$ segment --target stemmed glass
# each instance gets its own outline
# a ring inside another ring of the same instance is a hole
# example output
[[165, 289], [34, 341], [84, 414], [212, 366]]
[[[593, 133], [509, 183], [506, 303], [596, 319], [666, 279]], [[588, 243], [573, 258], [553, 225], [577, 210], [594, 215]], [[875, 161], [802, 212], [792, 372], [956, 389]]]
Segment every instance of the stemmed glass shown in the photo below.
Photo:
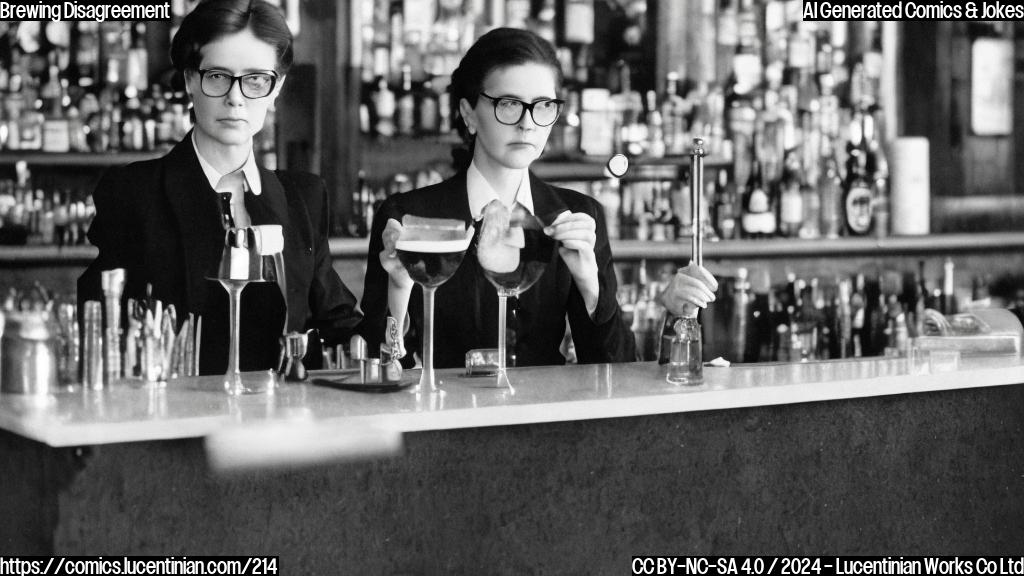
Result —
[[224, 382], [225, 391], [232, 395], [272, 392], [272, 386], [264, 387], [249, 387], [243, 381], [239, 367], [240, 316], [241, 293], [250, 282], [264, 282], [261, 253], [263, 241], [256, 227], [232, 228], [225, 230], [225, 243], [216, 277], [210, 278], [219, 282], [229, 294], [229, 348], [228, 367]]
[[543, 232], [544, 224], [516, 201], [511, 211], [495, 199], [484, 209], [484, 218], [480, 236], [477, 242], [477, 258], [485, 276], [498, 291], [498, 362], [495, 387], [511, 389], [507, 374], [507, 301], [509, 297], [516, 297], [530, 288], [541, 277], [555, 249], [555, 242]]
[[412, 280], [422, 287], [424, 303], [422, 354], [422, 368], [419, 383], [411, 392], [418, 393], [440, 394], [433, 366], [433, 334], [434, 298], [436, 289], [450, 278], [460, 266], [474, 233], [474, 228], [466, 226], [464, 222], [458, 220], [427, 218], [405, 215], [402, 222], [402, 231], [395, 245], [397, 256]]

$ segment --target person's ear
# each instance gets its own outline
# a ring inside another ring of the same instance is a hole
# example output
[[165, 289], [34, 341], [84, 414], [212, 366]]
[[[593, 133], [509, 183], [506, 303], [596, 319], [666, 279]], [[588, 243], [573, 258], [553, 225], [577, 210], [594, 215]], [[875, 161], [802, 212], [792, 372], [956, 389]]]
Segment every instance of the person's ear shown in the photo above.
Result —
[[459, 110], [465, 124], [470, 135], [475, 135], [477, 131], [477, 123], [478, 121], [476, 117], [475, 110], [469, 103], [467, 99], [461, 98], [459, 102]]
[[279, 95], [281, 91], [285, 80], [287, 75], [282, 75], [277, 78], [275, 83], [275, 87], [269, 96], [270, 98], [270, 102], [273, 103]]

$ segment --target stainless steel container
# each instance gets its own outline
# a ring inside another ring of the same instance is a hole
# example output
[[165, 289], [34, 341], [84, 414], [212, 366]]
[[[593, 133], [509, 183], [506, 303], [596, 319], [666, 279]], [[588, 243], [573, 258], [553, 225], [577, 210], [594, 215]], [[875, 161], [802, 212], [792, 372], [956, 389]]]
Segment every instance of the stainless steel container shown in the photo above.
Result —
[[37, 395], [44, 395], [56, 392], [58, 385], [58, 376], [55, 344], [50, 324], [50, 316], [48, 312], [34, 311], [10, 312], [5, 315], [3, 334], [0, 338], [0, 391], [11, 393]]

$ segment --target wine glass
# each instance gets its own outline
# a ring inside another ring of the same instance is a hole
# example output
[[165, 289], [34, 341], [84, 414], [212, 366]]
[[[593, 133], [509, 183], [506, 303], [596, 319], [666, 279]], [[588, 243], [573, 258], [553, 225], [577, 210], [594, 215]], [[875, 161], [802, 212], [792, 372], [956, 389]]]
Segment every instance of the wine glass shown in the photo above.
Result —
[[223, 385], [226, 392], [231, 395], [250, 394], [264, 392], [273, 392], [272, 386], [253, 386], [243, 380], [239, 366], [239, 354], [241, 293], [250, 282], [264, 282], [261, 251], [263, 243], [258, 229], [254, 227], [228, 228], [225, 232], [224, 247], [216, 276], [209, 279], [219, 282], [229, 294], [229, 348], [228, 367]]
[[433, 365], [433, 323], [435, 290], [454, 274], [460, 265], [474, 233], [474, 227], [467, 227], [462, 220], [427, 218], [405, 215], [402, 222], [402, 231], [395, 245], [397, 257], [413, 281], [422, 287], [424, 306], [422, 352], [422, 368], [419, 384], [411, 390], [415, 393], [425, 392], [433, 394], [442, 393], [438, 390]]
[[477, 241], [477, 258], [485, 276], [498, 291], [498, 362], [495, 387], [512, 389], [507, 374], [507, 299], [525, 292], [541, 277], [555, 249], [555, 241], [544, 233], [544, 224], [517, 201], [509, 211], [500, 201], [494, 200], [484, 210], [484, 217], [480, 235]]

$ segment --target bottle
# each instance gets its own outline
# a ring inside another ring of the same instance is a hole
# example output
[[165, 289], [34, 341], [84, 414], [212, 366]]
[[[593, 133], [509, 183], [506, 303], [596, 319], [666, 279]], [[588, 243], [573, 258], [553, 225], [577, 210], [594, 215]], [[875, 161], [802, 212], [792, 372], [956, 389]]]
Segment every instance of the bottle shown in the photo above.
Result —
[[744, 192], [742, 211], [741, 224], [743, 235], [748, 238], [760, 238], [774, 235], [777, 229], [775, 204], [769, 192], [765, 187], [762, 178], [761, 164], [759, 159], [755, 159], [752, 172]]
[[858, 274], [855, 279], [855, 284], [850, 296], [850, 330], [852, 349], [851, 357], [862, 357], [864, 354], [864, 346], [866, 337], [865, 330], [866, 324], [867, 304], [868, 300], [865, 285], [865, 278], [863, 274]]
[[753, 0], [739, 0], [739, 10], [737, 16], [737, 43], [732, 62], [732, 71], [734, 83], [733, 89], [735, 93], [743, 95], [748, 94], [760, 87], [763, 79], [763, 69], [761, 55], [761, 44], [758, 31], [757, 17], [753, 4]]
[[58, 68], [54, 62], [49, 67], [49, 79], [43, 87], [41, 94], [45, 112], [42, 128], [42, 150], [46, 152], [62, 153], [67, 152], [71, 149], [69, 124], [64, 112], [64, 96], [65, 92], [60, 82]]
[[804, 219], [803, 197], [800, 185], [803, 172], [799, 155], [795, 149], [789, 149], [785, 154], [782, 177], [779, 183], [779, 232], [781, 236], [793, 238], [799, 236]]
[[578, 155], [580, 151], [580, 131], [581, 127], [580, 106], [580, 94], [576, 91], [572, 91], [568, 94], [566, 108], [558, 121], [562, 124], [561, 131], [561, 150], [563, 154], [569, 157], [574, 157]]
[[146, 22], [134, 22], [131, 44], [126, 57], [126, 84], [133, 87], [140, 93], [146, 90], [148, 86], [148, 52], [145, 44], [147, 32]]
[[128, 85], [125, 89], [125, 110], [122, 118], [121, 133], [121, 149], [138, 151], [146, 149], [144, 122], [137, 90], [134, 86]]
[[89, 88], [95, 85], [99, 76], [99, 23], [92, 21], [81, 21], [75, 23], [74, 60], [75, 78], [79, 87]]
[[848, 234], [859, 236], [865, 235], [871, 230], [872, 222], [872, 212], [873, 190], [866, 173], [866, 159], [862, 151], [858, 148], [851, 149], [847, 178], [844, 188], [844, 202], [846, 230]]
[[646, 126], [641, 121], [644, 110], [640, 93], [632, 89], [630, 68], [625, 61], [621, 60], [617, 63], [621, 85], [620, 92], [612, 96], [613, 107], [618, 114], [620, 119], [618, 141], [627, 154], [634, 156], [639, 156], [644, 154], [646, 147]]
[[819, 158], [820, 167], [818, 173], [818, 192], [820, 199], [820, 235], [826, 238], [838, 238], [844, 229], [842, 202], [843, 201], [842, 188], [843, 184], [838, 164], [833, 152], [832, 139], [828, 137], [823, 137], [821, 154]]
[[422, 135], [433, 135], [439, 133], [440, 123], [440, 117], [438, 96], [434, 90], [433, 81], [429, 78], [422, 83], [422, 87], [418, 94], [418, 102], [416, 103], [417, 115], [417, 132]]
[[686, 136], [686, 121], [687, 105], [686, 101], [679, 93], [679, 74], [673, 70], [666, 74], [666, 88], [662, 100], [661, 108], [665, 145], [665, 154], [672, 156], [680, 156], [686, 154], [689, 141]]
[[657, 106], [656, 95], [655, 91], [649, 90], [646, 95], [647, 99], [647, 133], [648, 137], [647, 150], [648, 155], [653, 158], [663, 158], [666, 153], [665, 135], [663, 119], [661, 112]]
[[728, 179], [728, 172], [724, 169], [719, 169], [715, 183], [714, 202], [714, 226], [719, 237], [724, 240], [730, 240], [736, 238], [737, 234], [735, 203], [734, 193]]
[[953, 262], [950, 258], [946, 258], [943, 265], [942, 290], [941, 294], [940, 311], [946, 315], [952, 315], [957, 313], [958, 309], [955, 291], [955, 266]]
[[404, 136], [411, 136], [415, 130], [415, 98], [412, 88], [412, 82], [411, 69], [408, 64], [401, 64], [401, 87], [397, 97], [395, 120], [397, 133]]
[[728, 329], [729, 341], [729, 357], [736, 361], [747, 361], [747, 345], [749, 340], [748, 327], [753, 299], [750, 282], [748, 280], [748, 270], [741, 266], [737, 271], [732, 301], [732, 307]]
[[371, 96], [375, 114], [376, 114], [375, 132], [380, 136], [388, 138], [393, 136], [395, 132], [395, 125], [394, 120], [396, 105], [394, 92], [388, 87], [386, 79], [382, 76], [378, 76], [377, 86]]
[[565, 0], [563, 33], [565, 43], [586, 45], [593, 44], [595, 31], [594, 26], [595, 17], [594, 0]]

